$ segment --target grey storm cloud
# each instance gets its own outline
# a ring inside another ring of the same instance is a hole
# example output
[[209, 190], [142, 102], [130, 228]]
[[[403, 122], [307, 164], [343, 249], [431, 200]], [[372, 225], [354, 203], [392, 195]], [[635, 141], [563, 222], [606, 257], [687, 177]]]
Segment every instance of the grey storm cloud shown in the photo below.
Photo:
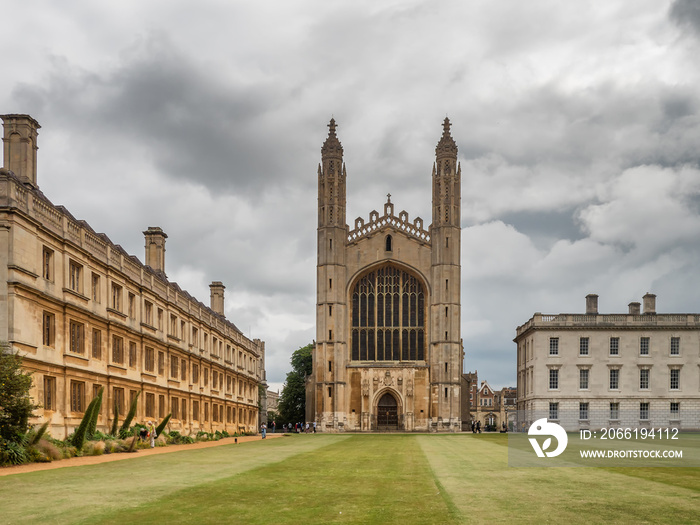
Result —
[[105, 139], [115, 137], [128, 140], [147, 150], [161, 173], [174, 180], [193, 180], [212, 190], [257, 195], [267, 186], [285, 182], [287, 174], [285, 163], [294, 149], [294, 135], [282, 126], [269, 126], [266, 116], [277, 104], [291, 95], [280, 86], [265, 82], [250, 85], [240, 74], [240, 80], [223, 85], [214, 72], [204, 68], [154, 36], [151, 40], [110, 70], [100, 73], [82, 71], [64, 60], [56, 60], [47, 84], [41, 85], [20, 84], [13, 93], [23, 107], [35, 107], [51, 120], [64, 122], [78, 132], [86, 130]]
[[700, 94], [691, 86], [661, 84], [653, 81], [638, 85], [605, 85], [573, 91], [566, 91], [552, 84], [526, 92], [520, 99], [506, 102], [491, 99], [483, 112], [476, 117], [481, 125], [470, 127], [465, 148], [473, 158], [495, 150], [508, 161], [522, 165], [557, 164], [561, 166], [586, 166], [607, 159], [627, 167], [639, 164], [659, 162], [665, 165], [700, 161], [700, 154], [695, 146], [700, 138], [700, 121], [697, 110], [700, 105]]
[[695, 0], [674, 0], [670, 8], [669, 14], [671, 19], [681, 27], [692, 31], [696, 37], [700, 38], [700, 4]]

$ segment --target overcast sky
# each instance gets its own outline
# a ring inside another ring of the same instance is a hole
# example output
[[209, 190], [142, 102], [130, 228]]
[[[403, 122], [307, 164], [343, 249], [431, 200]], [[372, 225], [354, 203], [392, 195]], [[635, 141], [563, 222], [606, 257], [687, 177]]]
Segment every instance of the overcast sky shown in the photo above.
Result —
[[44, 194], [143, 261], [145, 228], [159, 225], [167, 234], [166, 271], [170, 279], [208, 305], [210, 281], [221, 280], [226, 286], [226, 314], [247, 336], [266, 340], [268, 382], [279, 389], [288, 371], [291, 352], [315, 338], [315, 306], [317, 167], [331, 116], [335, 117], [347, 167], [348, 222], [382, 208], [389, 191], [396, 208], [431, 221], [431, 170], [443, 118], [449, 115], [462, 169], [462, 324], [466, 371], [476, 371], [495, 388], [516, 384], [515, 329], [536, 313], [584, 312], [586, 293], [598, 293], [600, 313], [620, 313], [648, 292], [657, 293], [657, 313], [700, 312], [700, 17], [700, 1], [622, 0], [562, 2], [552, 0], [364, 1], [134, 1], [107, 2], [38, 0], [8, 4], [3, 10], [0, 113], [28, 113], [40, 122], [38, 181]]

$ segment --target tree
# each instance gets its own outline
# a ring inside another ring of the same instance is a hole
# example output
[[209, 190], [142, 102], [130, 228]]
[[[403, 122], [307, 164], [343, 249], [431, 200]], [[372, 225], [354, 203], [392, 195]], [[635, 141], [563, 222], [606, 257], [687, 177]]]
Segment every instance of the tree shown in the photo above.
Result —
[[305, 377], [310, 376], [312, 373], [313, 360], [312, 356], [312, 352], [315, 345], [312, 343], [300, 348], [294, 352], [291, 358], [292, 369]]
[[33, 414], [33, 410], [39, 406], [33, 404], [29, 391], [32, 385], [32, 379], [30, 374], [23, 371], [21, 367], [22, 360], [20, 356], [12, 350], [7, 343], [0, 343], [0, 438], [10, 442], [21, 442], [30, 427], [28, 421]]
[[93, 438], [96, 432], [96, 428], [97, 422], [101, 408], [102, 401], [103, 397], [104, 387], [101, 387], [98, 393], [97, 398], [96, 406], [92, 412], [90, 421], [87, 428], [86, 437], [89, 441]]
[[161, 435], [161, 434], [165, 428], [170, 419], [172, 414], [170, 412], [157, 427], [155, 431], [156, 433], [156, 437]]
[[117, 436], [118, 421], [119, 413], [117, 400], [115, 397], [114, 402], [114, 407], [113, 411], [114, 413], [114, 417], [111, 428], [110, 435], [115, 436]]
[[306, 378], [312, 373], [312, 351], [314, 347], [313, 342], [295, 351], [291, 357], [292, 371], [287, 374], [285, 384], [280, 396], [279, 409], [279, 414], [281, 422], [286, 423], [305, 422]]
[[137, 401], [141, 391], [138, 391], [132, 400], [129, 411], [120, 429], [119, 434], [122, 439], [126, 437], [129, 430], [129, 428], [137, 410]]
[[89, 430], [93, 417], [96, 418], [101, 406], [102, 396], [102, 389], [100, 389], [100, 394], [93, 399], [88, 406], [81, 421], [72, 438], [72, 445], [76, 447], [79, 453], [82, 448]]

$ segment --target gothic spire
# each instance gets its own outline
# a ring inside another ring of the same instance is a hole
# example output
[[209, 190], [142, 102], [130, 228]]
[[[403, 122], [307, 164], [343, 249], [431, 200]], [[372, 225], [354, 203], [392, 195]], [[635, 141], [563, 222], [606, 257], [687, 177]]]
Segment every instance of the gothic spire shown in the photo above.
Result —
[[436, 147], [436, 156], [446, 155], [457, 156], [457, 146], [450, 133], [450, 128], [451, 124], [448, 118], [446, 116], [443, 123], [443, 134], [439, 142]]
[[336, 135], [336, 124], [334, 118], [331, 118], [329, 125], [328, 123], [329, 131], [328, 136], [321, 149], [323, 157], [330, 156], [335, 156], [342, 157], [343, 149], [341, 144]]

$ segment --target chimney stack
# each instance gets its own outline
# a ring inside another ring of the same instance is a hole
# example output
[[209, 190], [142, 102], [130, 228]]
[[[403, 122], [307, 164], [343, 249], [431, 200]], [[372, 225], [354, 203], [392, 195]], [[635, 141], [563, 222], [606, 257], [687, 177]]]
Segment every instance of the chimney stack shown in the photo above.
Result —
[[598, 314], [598, 294], [588, 294], [586, 297], [586, 315], [591, 315]]
[[224, 293], [225, 287], [222, 282], [218, 281], [213, 281], [210, 285], [210, 306], [212, 310], [218, 314], [224, 316]]
[[26, 184], [37, 187], [37, 143], [38, 129], [41, 127], [38, 122], [28, 115], [16, 114], [0, 115], [3, 121], [3, 148], [4, 160], [3, 167], [10, 170]]
[[647, 292], [643, 297], [644, 314], [656, 314], [655, 303], [656, 295]]
[[629, 315], [640, 315], [640, 303], [638, 302], [632, 302], [628, 304], [629, 310]]
[[149, 227], [148, 230], [143, 232], [145, 239], [145, 264], [153, 269], [164, 273], [165, 241], [167, 236], [160, 227]]

